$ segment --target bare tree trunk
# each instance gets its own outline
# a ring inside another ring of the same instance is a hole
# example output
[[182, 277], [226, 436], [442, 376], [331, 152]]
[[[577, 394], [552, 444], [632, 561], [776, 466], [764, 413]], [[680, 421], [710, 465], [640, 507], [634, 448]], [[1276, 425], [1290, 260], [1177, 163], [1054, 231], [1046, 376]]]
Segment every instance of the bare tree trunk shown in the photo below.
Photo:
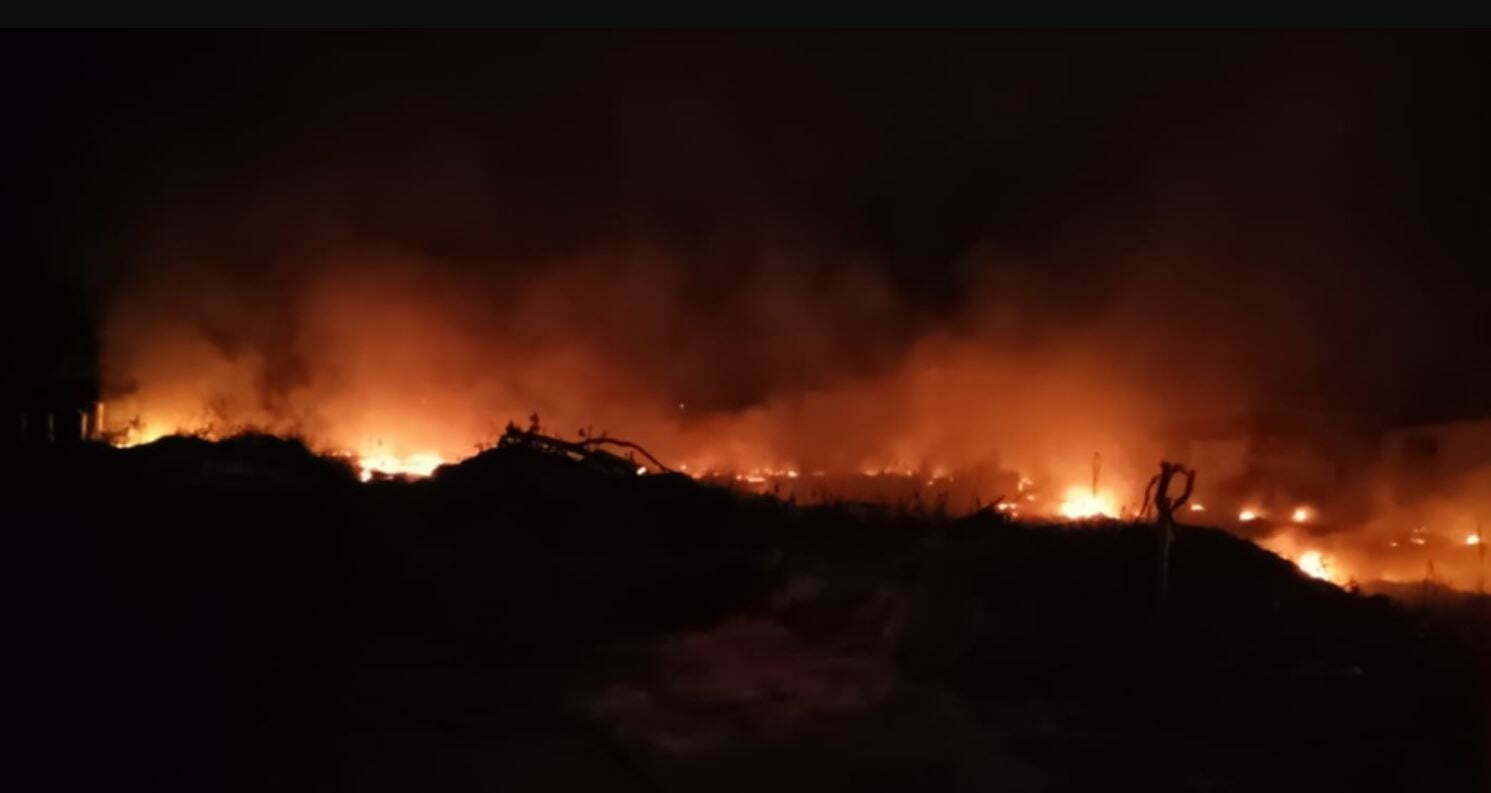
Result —
[[[1187, 469], [1180, 464], [1162, 461], [1160, 473], [1150, 481], [1153, 495], [1152, 502], [1156, 511], [1158, 526], [1161, 532], [1161, 545], [1157, 578], [1158, 596], [1158, 613], [1161, 624], [1166, 622], [1168, 611], [1170, 557], [1174, 534], [1174, 512], [1187, 502], [1193, 491], [1196, 474], [1195, 469]], [[1182, 493], [1173, 499], [1169, 494], [1172, 481], [1177, 474], [1183, 474], [1186, 480]], [[1147, 513], [1150, 491], [1147, 487], [1145, 509]]]
[[1173, 524], [1168, 516], [1161, 519], [1161, 529], [1162, 537], [1158, 576], [1158, 613], [1161, 624], [1166, 623], [1168, 611], [1168, 586], [1170, 549], [1173, 541]]

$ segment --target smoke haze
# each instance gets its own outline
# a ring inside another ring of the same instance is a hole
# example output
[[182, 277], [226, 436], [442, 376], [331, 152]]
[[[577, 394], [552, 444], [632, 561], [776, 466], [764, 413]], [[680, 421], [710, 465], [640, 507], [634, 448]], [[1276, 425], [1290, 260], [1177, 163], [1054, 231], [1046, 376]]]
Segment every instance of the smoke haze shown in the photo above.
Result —
[[1086, 480], [1096, 451], [1111, 486], [1136, 497], [1180, 423], [1281, 407], [1326, 411], [1346, 422], [1453, 413], [1484, 392], [1482, 278], [1473, 273], [1483, 143], [1465, 95], [1486, 73], [1468, 38], [1454, 36], [1009, 34], [405, 35], [166, 37], [156, 56], [131, 60], [132, 94], [99, 113], [52, 182], [39, 227], [88, 229], [64, 248], [94, 304], [102, 386], [114, 428], [136, 418], [143, 433], [254, 428], [301, 435], [320, 450], [462, 458], [531, 414], [566, 437], [584, 426], [642, 442], [668, 463], [726, 470], [1009, 469], [1061, 486]]

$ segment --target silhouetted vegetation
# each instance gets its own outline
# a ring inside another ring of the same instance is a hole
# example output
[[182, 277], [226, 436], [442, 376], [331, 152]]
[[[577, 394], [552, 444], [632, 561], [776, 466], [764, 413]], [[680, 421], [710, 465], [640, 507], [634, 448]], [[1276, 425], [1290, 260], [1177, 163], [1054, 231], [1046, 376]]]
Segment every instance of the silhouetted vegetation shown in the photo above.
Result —
[[99, 783], [152, 789], [437, 790], [495, 789], [736, 790], [1465, 790], [1487, 790], [1487, 599], [1436, 609], [1343, 590], [1300, 574], [1288, 561], [1217, 530], [1175, 524], [1164, 623], [1155, 610], [1162, 539], [1151, 525], [1098, 521], [1066, 525], [1011, 524], [992, 508], [957, 519], [940, 510], [846, 504], [806, 507], [706, 486], [678, 474], [637, 475], [632, 465], [586, 462], [594, 443], [554, 449], [515, 429], [527, 441], [503, 443], [425, 480], [378, 479], [363, 485], [346, 462], [314, 456], [296, 442], [252, 435], [215, 443], [179, 437], [124, 451], [98, 445], [44, 448], [17, 473], [8, 507], [12, 602], [21, 604], [22, 716], [45, 749], [27, 753], [60, 789], [97, 789]]

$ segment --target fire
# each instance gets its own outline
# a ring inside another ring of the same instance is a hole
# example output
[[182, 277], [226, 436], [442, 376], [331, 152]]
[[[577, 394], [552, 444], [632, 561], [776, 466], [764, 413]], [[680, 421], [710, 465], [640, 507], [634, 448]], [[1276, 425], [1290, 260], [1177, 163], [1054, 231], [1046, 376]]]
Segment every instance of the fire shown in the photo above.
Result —
[[1198, 503], [1194, 503], [1189, 506], [1190, 511], [1198, 512], [1205, 511], [1204, 505]]
[[1238, 520], [1244, 522], [1251, 522], [1259, 517], [1258, 513], [1250, 509], [1242, 509], [1238, 515]]
[[179, 425], [168, 425], [157, 422], [141, 422], [137, 420], [109, 436], [109, 443], [117, 448], [129, 448], [148, 444], [174, 434], [191, 435], [216, 440], [218, 436], [207, 428], [189, 429], [188, 424], [184, 422]]
[[1291, 514], [1291, 520], [1296, 523], [1302, 523], [1307, 522], [1312, 518], [1313, 514], [1312, 510], [1308, 507], [1304, 506], [1299, 506]]
[[1296, 566], [1303, 572], [1312, 577], [1325, 580], [1332, 580], [1329, 568], [1329, 560], [1324, 554], [1316, 550], [1309, 550], [1300, 554], [1295, 561]]
[[355, 457], [360, 479], [365, 482], [370, 480], [374, 474], [426, 477], [446, 461], [437, 454], [429, 452], [416, 453], [401, 457], [381, 452], [379, 453], [358, 455]]
[[1071, 520], [1100, 517], [1117, 518], [1119, 512], [1109, 495], [1100, 492], [1094, 493], [1079, 486], [1075, 486], [1067, 491], [1066, 498], [1059, 504], [1058, 511], [1061, 516]]
[[1339, 558], [1316, 547], [1307, 547], [1302, 544], [1303, 537], [1293, 532], [1286, 532], [1277, 536], [1258, 541], [1259, 545], [1290, 561], [1302, 572], [1311, 577], [1332, 582], [1338, 585], [1344, 584], [1351, 576], [1351, 572], [1344, 567]]
[[1479, 545], [1481, 541], [1479, 534], [1471, 534], [1466, 537], [1465, 544], [1471, 546]]
[[[357, 468], [359, 480], [367, 483], [376, 475], [426, 477], [432, 474], [435, 469], [449, 461], [437, 453], [430, 451], [419, 452], [401, 456], [382, 451], [374, 451], [359, 453], [322, 449], [323, 453], [349, 460]], [[200, 429], [196, 430], [188, 429], [185, 425], [172, 428], [150, 423], [137, 423], [116, 434], [108, 441], [115, 448], [130, 448], [148, 444], [173, 434], [188, 435], [210, 440], [220, 440], [220, 434], [208, 430]]]

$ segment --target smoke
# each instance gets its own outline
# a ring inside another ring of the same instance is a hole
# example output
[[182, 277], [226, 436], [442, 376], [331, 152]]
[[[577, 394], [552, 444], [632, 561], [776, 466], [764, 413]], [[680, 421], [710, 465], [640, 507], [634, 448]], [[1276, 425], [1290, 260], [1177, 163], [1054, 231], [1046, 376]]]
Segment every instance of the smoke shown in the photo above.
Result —
[[[321, 449], [403, 455], [428, 451], [456, 460], [498, 436], [504, 423], [537, 413], [549, 429], [569, 436], [584, 427], [638, 439], [669, 460], [732, 471], [767, 466], [854, 471], [875, 467], [965, 468], [985, 463], [1084, 470], [1094, 449], [1122, 461], [1157, 424], [1164, 406], [1129, 381], [1123, 339], [1099, 342], [1100, 329], [1036, 338], [1023, 326], [1002, 335], [944, 321], [904, 338], [906, 324], [916, 321], [873, 270], [851, 266], [807, 277], [785, 257], [738, 261], [748, 272], [729, 295], [698, 302], [683, 282], [688, 260], [656, 245], [617, 245], [599, 253], [548, 262], [541, 273], [505, 281], [477, 276], [423, 255], [365, 248], [302, 264], [298, 278], [270, 277], [266, 286], [232, 282], [209, 270], [186, 274], [168, 267], [116, 300], [103, 333], [105, 374], [116, 422], [139, 416], [147, 428], [222, 431], [250, 427], [302, 435]], [[991, 293], [980, 305], [998, 313], [1019, 298]]]
[[[797, 36], [513, 37], [504, 48], [465, 38], [333, 37], [257, 71], [235, 72], [236, 44], [143, 100], [123, 129], [169, 128], [165, 144], [121, 144], [109, 161], [141, 163], [110, 185], [113, 265], [102, 274], [101, 366], [113, 429], [134, 422], [134, 436], [255, 428], [301, 436], [322, 451], [462, 458], [536, 412], [546, 430], [571, 437], [582, 427], [628, 437], [689, 470], [963, 470], [987, 466], [1020, 473], [1055, 489], [1089, 481], [1097, 452], [1105, 485], [1134, 503], [1180, 423], [1274, 405], [1349, 405], [1344, 395], [1397, 396], [1421, 339], [1437, 292], [1404, 293], [1387, 261], [1406, 245], [1381, 193], [1375, 122], [1382, 110], [1364, 50], [1327, 41], [1147, 49], [961, 41], [957, 56], [881, 63], [870, 44]], [[916, 39], [916, 52], [937, 53], [946, 44]]]
[[[1491, 538], [1491, 465], [1483, 464], [1440, 472], [1431, 467], [1413, 471], [1394, 470], [1386, 466], [1369, 483], [1373, 505], [1369, 519], [1351, 536], [1344, 538], [1345, 554], [1356, 554], [1378, 572], [1378, 577], [1399, 582], [1428, 580], [1469, 590], [1484, 589], [1488, 569], [1482, 544]], [[1471, 427], [1472, 438], [1479, 429], [1478, 443], [1484, 443], [1485, 428]]]

